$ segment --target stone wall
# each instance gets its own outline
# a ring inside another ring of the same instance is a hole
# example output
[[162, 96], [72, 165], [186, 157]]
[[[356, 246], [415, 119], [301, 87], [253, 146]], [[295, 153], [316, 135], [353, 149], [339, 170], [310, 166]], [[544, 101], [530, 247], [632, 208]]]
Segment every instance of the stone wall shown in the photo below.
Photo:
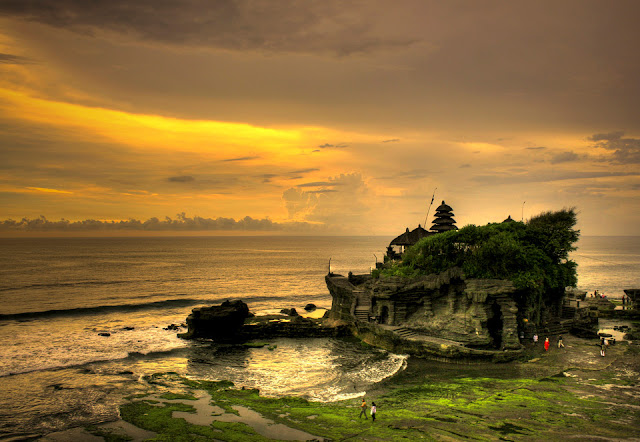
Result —
[[517, 326], [517, 307], [513, 297], [515, 287], [511, 281], [466, 279], [460, 269], [454, 268], [437, 275], [422, 276], [417, 278], [391, 278], [369, 279], [358, 285], [351, 284], [346, 278], [327, 275], [326, 279], [333, 301], [330, 318], [343, 321], [354, 321], [355, 306], [363, 301], [357, 299], [367, 295], [370, 303], [369, 315], [381, 324], [408, 328], [424, 334], [460, 342], [470, 347], [512, 349], [520, 348]]

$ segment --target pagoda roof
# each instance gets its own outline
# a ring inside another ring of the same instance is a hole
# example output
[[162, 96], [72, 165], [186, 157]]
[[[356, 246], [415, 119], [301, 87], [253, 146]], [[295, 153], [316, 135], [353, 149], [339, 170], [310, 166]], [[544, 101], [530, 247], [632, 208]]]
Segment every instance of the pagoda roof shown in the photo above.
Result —
[[440, 211], [441, 212], [450, 212], [453, 210], [450, 206], [446, 204], [444, 200], [443, 200], [440, 206], [437, 207], [436, 212]]
[[452, 224], [440, 224], [438, 225], [434, 224], [431, 229], [440, 232], [452, 230], [458, 230], [457, 226], [456, 226]]
[[406, 246], [410, 246], [416, 244], [421, 238], [432, 235], [433, 233], [426, 230], [419, 224], [418, 227], [411, 231], [407, 228], [405, 232], [397, 237], [391, 241], [390, 245]]
[[438, 217], [440, 218], [436, 218], [433, 223], [436, 224], [455, 224], [456, 220], [450, 217]]

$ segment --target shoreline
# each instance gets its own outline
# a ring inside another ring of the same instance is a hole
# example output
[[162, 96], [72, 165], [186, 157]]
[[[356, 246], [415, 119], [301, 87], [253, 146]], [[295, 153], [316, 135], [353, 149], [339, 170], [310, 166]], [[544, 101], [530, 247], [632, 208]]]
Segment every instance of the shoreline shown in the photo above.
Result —
[[[571, 335], [565, 337], [565, 349], [552, 348], [546, 353], [541, 343], [526, 345], [527, 359], [501, 364], [456, 364], [410, 358], [406, 369], [376, 384], [366, 392], [367, 402], [374, 401], [378, 404], [378, 418], [375, 424], [358, 418], [359, 399], [321, 403], [293, 397], [270, 398], [261, 396], [257, 390], [230, 387], [228, 383], [193, 380], [169, 372], [147, 378], [146, 392], [120, 407], [123, 422], [101, 424], [85, 433], [124, 441], [128, 434], [135, 440], [159, 436], [172, 438], [176, 431], [210, 436], [220, 440], [267, 440], [254, 426], [257, 418], [263, 426], [282, 429], [281, 439], [290, 431], [301, 431], [322, 440], [337, 440], [357, 436], [358, 440], [393, 440], [400, 438], [439, 440], [474, 438], [522, 440], [557, 439], [579, 436], [581, 440], [640, 438], [640, 384], [637, 379], [640, 368], [640, 346], [632, 342], [619, 342], [611, 346], [605, 358], [599, 357], [598, 340], [578, 338]], [[215, 407], [220, 419], [200, 420], [199, 424], [191, 423], [184, 417], [203, 416], [199, 409], [207, 395], [212, 399], [205, 405]], [[69, 431], [77, 435], [78, 428], [45, 436], [42, 440], [62, 440]]]

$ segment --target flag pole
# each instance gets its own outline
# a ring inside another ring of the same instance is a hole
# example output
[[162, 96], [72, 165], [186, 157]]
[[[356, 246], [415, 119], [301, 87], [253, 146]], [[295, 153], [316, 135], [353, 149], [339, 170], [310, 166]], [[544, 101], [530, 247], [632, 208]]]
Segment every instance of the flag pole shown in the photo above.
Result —
[[425, 220], [423, 225], [426, 231], [426, 226], [430, 209], [434, 201], [435, 195], [435, 191], [437, 190], [437, 186], [434, 190], [432, 197]]

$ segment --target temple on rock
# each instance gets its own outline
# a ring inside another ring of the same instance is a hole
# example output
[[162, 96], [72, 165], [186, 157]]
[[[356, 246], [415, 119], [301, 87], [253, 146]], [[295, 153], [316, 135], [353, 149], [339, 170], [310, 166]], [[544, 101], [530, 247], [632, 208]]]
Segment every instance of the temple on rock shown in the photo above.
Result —
[[[518, 300], [524, 294], [508, 279], [483, 279], [467, 277], [460, 267], [452, 267], [438, 274], [417, 274], [411, 277], [387, 274], [384, 278], [373, 274], [354, 275], [350, 271], [347, 277], [330, 273], [324, 278], [333, 300], [328, 319], [337, 325], [342, 324], [351, 327], [352, 333], [369, 344], [392, 351], [428, 357], [451, 359], [486, 359], [497, 361], [513, 359], [523, 352], [522, 339], [530, 339], [536, 333], [545, 333], [552, 336], [566, 333], [579, 323], [584, 325], [585, 333], [591, 333], [598, 314], [577, 303], [574, 309], [563, 308], [564, 299], [558, 296], [553, 305], [545, 305], [545, 321], [533, 324], [519, 310]], [[431, 229], [427, 230], [420, 226], [411, 231], [407, 228], [405, 232], [392, 240], [387, 250], [384, 263], [376, 263], [378, 269], [389, 268], [411, 247], [423, 238], [457, 229], [452, 208], [444, 202], [437, 208]], [[502, 222], [515, 222], [510, 216]]]

